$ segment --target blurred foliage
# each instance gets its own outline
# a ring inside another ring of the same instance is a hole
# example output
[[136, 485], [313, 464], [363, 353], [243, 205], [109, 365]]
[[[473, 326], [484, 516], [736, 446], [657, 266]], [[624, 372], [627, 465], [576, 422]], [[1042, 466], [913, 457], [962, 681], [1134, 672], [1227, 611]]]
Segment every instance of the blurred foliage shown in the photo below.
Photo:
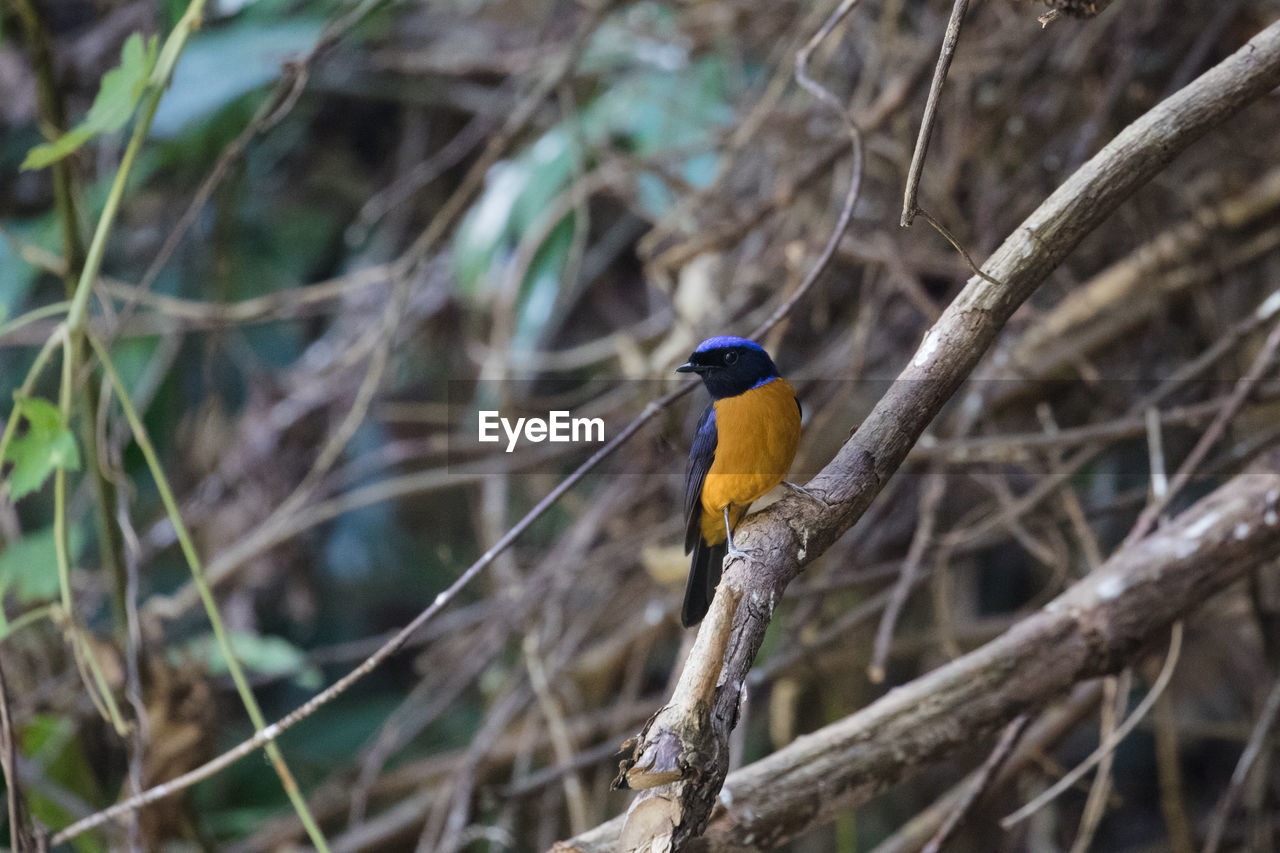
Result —
[[[315, 690], [321, 686], [321, 674], [316, 667], [308, 665], [303, 651], [283, 638], [244, 632], [232, 632], [230, 639], [235, 655], [253, 672], [263, 675], [288, 675], [299, 687]], [[184, 648], [170, 652], [175, 666], [186, 665], [189, 660], [202, 666], [212, 675], [226, 675], [228, 671], [227, 663], [211, 634], [191, 638]]]
[[121, 64], [103, 75], [100, 89], [83, 121], [52, 142], [36, 146], [27, 155], [22, 164], [22, 169], [37, 169], [46, 167], [70, 154], [99, 134], [115, 132], [123, 128], [132, 116], [156, 64], [159, 42], [155, 36], [144, 40], [140, 34], [134, 33], [126, 41], [121, 53]]
[[[35, 715], [23, 729], [21, 745], [23, 753], [35, 759], [45, 772], [68, 792], [87, 802], [102, 801], [91, 764], [78, 738], [75, 723], [68, 718], [51, 715]], [[49, 825], [58, 825], [66, 822], [70, 814], [52, 798], [37, 793], [30, 796], [30, 807], [35, 817]], [[89, 836], [77, 840], [73, 847], [81, 853], [104, 853], [108, 849], [99, 839]]]
[[[12, 591], [18, 601], [24, 603], [33, 603], [56, 598], [59, 590], [53, 526], [30, 530], [20, 539], [7, 545], [0, 557], [0, 590], [6, 593]], [[69, 538], [71, 555], [77, 559], [83, 553], [84, 537], [80, 527], [75, 525], [70, 532]]]
[[76, 470], [80, 468], [79, 452], [62, 412], [50, 402], [39, 398], [15, 395], [15, 405], [10, 416], [26, 426], [22, 436], [12, 439], [5, 451], [4, 461], [14, 463], [8, 474], [9, 491], [13, 500], [18, 500], [41, 487], [53, 471], [58, 468]]
[[309, 50], [319, 35], [323, 22], [304, 18], [264, 23], [248, 19], [195, 35], [185, 50], [172, 80], [169, 93], [162, 102], [152, 126], [152, 135], [164, 139], [178, 137], [189, 123], [210, 116], [240, 97], [275, 81], [278, 76], [281, 62], [293, 55]]
[[[537, 232], [545, 213], [571, 187], [576, 170], [594, 167], [593, 152], [616, 148], [642, 159], [676, 151], [679, 175], [692, 187], [706, 187], [716, 175], [717, 161], [713, 151], [716, 130], [727, 126], [732, 115], [728, 102], [723, 59], [713, 56], [692, 61], [678, 48], [636, 41], [623, 21], [606, 21], [594, 35], [580, 63], [584, 72], [610, 75], [606, 86], [570, 118], [560, 121], [515, 156], [496, 165], [486, 177], [485, 189], [460, 223], [453, 237], [453, 262], [461, 292], [481, 298], [492, 298], [520, 236]], [[538, 250], [523, 283], [519, 300], [518, 323], [511, 345], [520, 350], [532, 349], [539, 331], [547, 326], [570, 252], [575, 225], [573, 214], [567, 212]], [[670, 210], [672, 200], [664, 181], [656, 175], [642, 173], [637, 176], [638, 209], [648, 218], [658, 219]], [[668, 33], [674, 16], [654, 4], [641, 4], [630, 12], [637, 17], [653, 17]]]

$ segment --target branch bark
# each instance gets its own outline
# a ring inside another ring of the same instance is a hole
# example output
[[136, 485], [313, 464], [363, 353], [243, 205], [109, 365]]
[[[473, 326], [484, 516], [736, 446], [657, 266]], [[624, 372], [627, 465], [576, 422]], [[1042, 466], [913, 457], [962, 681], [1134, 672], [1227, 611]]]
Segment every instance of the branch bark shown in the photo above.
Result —
[[[1117, 671], [1162, 639], [1168, 626], [1261, 563], [1280, 555], [1280, 450], [1276, 450], [1202, 500], [1152, 536], [1116, 553], [1104, 565], [992, 642], [894, 691], [857, 713], [802, 738], [727, 778], [699, 850], [724, 851], [773, 847], [864, 802], [923, 767], [995, 731], [1021, 713], [1044, 704], [1079, 681]], [[555, 848], [560, 853], [601, 853], [623, 849], [617, 844], [626, 816], [621, 816]]]
[[[729, 561], [704, 631], [726, 619], [733, 620], [724, 660], [711, 700], [683, 683], [638, 739], [631, 763], [651, 779], [677, 779], [645, 790], [625, 815], [559, 848], [586, 850], [627, 849], [681, 849], [706, 828], [728, 770], [728, 736], [736, 724], [741, 690], [777, 603], [790, 580], [856, 522], [928, 425], [981, 358], [1011, 314], [1079, 242], [1129, 196], [1195, 140], [1280, 84], [1280, 22], [1275, 22], [1232, 55], [1130, 125], [1060, 187], [1009, 236], [926, 335], [909, 365], [833, 460], [806, 487], [823, 502], [792, 494], [745, 521], [734, 540], [753, 557]], [[834, 802], [844, 804], [883, 788], [925, 757], [941, 753], [956, 740], [972, 739], [978, 719], [999, 717], [998, 726], [1028, 703], [1044, 700], [1074, 680], [1061, 681], [1061, 673], [1097, 670], [1122, 650], [1100, 655], [1095, 643], [1083, 641], [1086, 626], [1066, 611], [1033, 617], [977, 653], [989, 678], [972, 678], [976, 670], [963, 670], [961, 683], [953, 685], [954, 664], [891, 694], [886, 716], [855, 715], [849, 743], [878, 757], [879, 764], [851, 759], [830, 740], [808, 738], [735, 775], [734, 796], [766, 790], [775, 827], [808, 826]], [[803, 759], [828, 771], [824, 797], [794, 800], [780, 796], [782, 760], [810, 747]], [[722, 816], [712, 836], [716, 843], [760, 844], [757, 819], [726, 823]], [[922, 701], [930, 710], [946, 704], [947, 712], [923, 727], [910, 708]], [[1124, 625], [1089, 624], [1087, 630], [1119, 635], [1134, 640]], [[700, 678], [706, 666], [688, 660], [681, 680]], [[1148, 541], [1122, 552], [1155, 556]], [[834, 767], [822, 760], [827, 753], [841, 756]], [[1009, 682], [1020, 688], [1013, 697], [1002, 690]], [[1074, 670], [1057, 659], [1071, 652]], [[691, 656], [716, 644], [697, 643]], [[944, 686], [955, 686], [955, 693], [933, 695]], [[689, 719], [697, 719], [700, 731], [689, 732]], [[687, 706], [683, 697], [696, 697], [699, 707]]]

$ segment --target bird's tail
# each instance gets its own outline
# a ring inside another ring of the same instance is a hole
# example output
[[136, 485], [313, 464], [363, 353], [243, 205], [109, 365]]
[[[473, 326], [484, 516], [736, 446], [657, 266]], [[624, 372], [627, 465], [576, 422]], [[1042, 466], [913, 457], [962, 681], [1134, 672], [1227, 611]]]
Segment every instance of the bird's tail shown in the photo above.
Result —
[[727, 552], [727, 544], [708, 545], [699, 537], [694, 549], [681, 616], [683, 626], [687, 628], [699, 623], [707, 612], [721, 575], [723, 560]]

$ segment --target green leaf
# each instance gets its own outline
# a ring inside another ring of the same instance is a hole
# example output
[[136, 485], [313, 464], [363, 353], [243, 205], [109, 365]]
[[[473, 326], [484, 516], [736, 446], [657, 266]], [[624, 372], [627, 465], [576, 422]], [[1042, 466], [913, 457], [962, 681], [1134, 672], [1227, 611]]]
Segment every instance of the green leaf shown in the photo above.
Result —
[[[696, 186], [708, 185], [719, 171], [720, 161], [715, 152], [715, 134], [732, 120], [723, 61], [712, 58], [693, 62], [679, 50], [656, 52], [652, 43], [628, 29], [614, 30], [615, 23], [602, 27], [595, 40], [610, 66], [619, 58], [631, 66], [573, 118], [564, 120], [544, 133], [533, 145], [490, 169], [485, 187], [454, 233], [451, 249], [459, 291], [469, 296], [482, 295], [499, 277], [519, 241], [572, 182], [576, 160], [593, 161], [596, 150], [620, 144], [639, 156], [650, 156], [675, 148], [689, 148], [692, 153], [674, 162], [686, 181]], [[648, 173], [639, 175], [640, 206], [655, 219], [665, 214], [673, 202], [666, 180]], [[648, 5], [646, 14], [665, 19], [664, 11]], [[535, 309], [543, 303], [530, 302]]]
[[[52, 599], [59, 595], [59, 583], [53, 527], [49, 526], [23, 535], [20, 539], [7, 544], [0, 554], [0, 590], [13, 589], [19, 601], [27, 604]], [[77, 559], [84, 546], [84, 537], [80, 526], [72, 526], [68, 534], [70, 554], [73, 560]]]
[[[313, 46], [323, 30], [324, 21], [303, 19], [269, 24], [261, 21], [252, 23], [238, 22], [215, 30], [193, 33], [173, 71], [168, 93], [158, 108], [151, 129], [152, 136], [164, 139], [174, 137], [191, 122], [209, 115], [244, 94], [276, 80], [280, 75], [281, 64], [292, 54], [305, 52]], [[165, 69], [157, 65], [157, 75]]]
[[[295, 682], [304, 687], [318, 687], [321, 681], [321, 674], [317, 668], [308, 664], [305, 652], [282, 637], [239, 631], [230, 631], [229, 638], [233, 653], [248, 668], [264, 675], [291, 675]], [[185, 654], [205, 662], [212, 675], [224, 675], [229, 671], [227, 663], [215, 638], [211, 633], [190, 641]]]
[[36, 146], [29, 151], [21, 166], [23, 170], [44, 168], [72, 153], [96, 135], [120, 130], [131, 118], [143, 93], [146, 89], [157, 58], [157, 37], [153, 36], [146, 40], [138, 33], [133, 33], [126, 41], [122, 50], [121, 64], [105, 73], [101, 79], [99, 91], [85, 119], [78, 125], [54, 141]]
[[32, 397], [19, 397], [15, 395], [16, 405], [12, 417], [24, 417], [28, 423], [27, 431], [23, 437], [12, 439], [5, 453], [5, 461], [12, 461], [14, 466], [9, 476], [11, 499], [15, 501], [40, 488], [51, 473], [56, 469], [79, 470], [80, 460], [77, 445], [58, 408], [46, 400]]
[[[73, 798], [97, 808], [105, 802], [97, 783], [98, 774], [89, 759], [75, 721], [69, 717], [40, 714], [35, 716], [19, 732], [21, 753], [31, 758], [39, 767], [43, 778], [52, 783], [53, 789], [71, 794]], [[32, 785], [27, 790], [28, 801], [34, 816], [47, 826], [63, 826], [78, 816], [67, 808], [66, 799], [45, 795], [41, 786]], [[70, 842], [79, 853], [106, 853], [106, 848], [96, 833], [85, 833]]]
[[28, 420], [31, 431], [46, 434], [57, 430], [62, 424], [61, 413], [57, 407], [50, 402], [41, 398], [29, 397], [17, 398], [16, 411]]

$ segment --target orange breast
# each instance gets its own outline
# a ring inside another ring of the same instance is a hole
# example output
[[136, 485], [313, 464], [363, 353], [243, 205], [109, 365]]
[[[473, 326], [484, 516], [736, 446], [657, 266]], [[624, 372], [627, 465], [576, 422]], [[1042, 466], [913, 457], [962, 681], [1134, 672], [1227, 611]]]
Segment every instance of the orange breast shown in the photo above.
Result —
[[731, 398], [714, 402], [717, 432], [717, 442], [714, 460], [703, 484], [701, 501], [703, 509], [702, 536], [709, 545], [726, 541], [723, 512], [726, 506], [730, 508], [730, 523], [735, 526], [751, 504], [779, 484], [785, 477], [794, 459], [800, 436], [800, 414], [793, 387], [780, 378]]

